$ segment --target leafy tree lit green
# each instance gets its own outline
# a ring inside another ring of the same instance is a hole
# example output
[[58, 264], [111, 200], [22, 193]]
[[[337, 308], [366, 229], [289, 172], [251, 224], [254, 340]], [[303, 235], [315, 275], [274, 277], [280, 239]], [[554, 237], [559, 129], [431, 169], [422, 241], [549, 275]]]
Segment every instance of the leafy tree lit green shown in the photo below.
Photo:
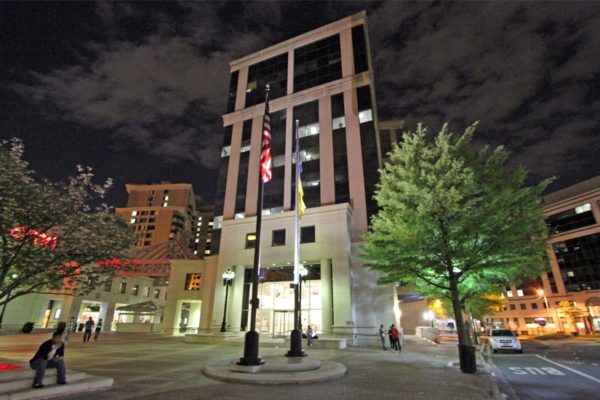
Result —
[[501, 146], [491, 151], [487, 146], [477, 151], [471, 143], [476, 125], [469, 126], [461, 136], [450, 133], [446, 123], [432, 142], [427, 141], [426, 128], [419, 124], [415, 133], [404, 133], [402, 142], [390, 152], [389, 162], [383, 167], [375, 197], [380, 207], [379, 213], [373, 217], [370, 232], [366, 235], [365, 256], [371, 268], [384, 273], [380, 283], [412, 283], [421, 294], [431, 297], [445, 297], [451, 302], [456, 321], [460, 345], [470, 345], [462, 316], [466, 305], [476, 303], [482, 295], [499, 294], [503, 287], [525, 278], [539, 276], [546, 268], [545, 257], [547, 230], [544, 221], [541, 195], [549, 180], [534, 186], [525, 186], [526, 173], [523, 168], [511, 168], [507, 166], [508, 151]]

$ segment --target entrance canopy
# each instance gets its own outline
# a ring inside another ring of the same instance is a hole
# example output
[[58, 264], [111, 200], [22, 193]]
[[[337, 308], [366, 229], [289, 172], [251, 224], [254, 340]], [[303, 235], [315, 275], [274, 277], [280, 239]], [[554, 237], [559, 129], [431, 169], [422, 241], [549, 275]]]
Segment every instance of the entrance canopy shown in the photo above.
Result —
[[158, 306], [152, 301], [145, 302], [139, 303], [118, 307], [117, 310], [118, 311], [134, 313], [154, 313], [158, 310]]

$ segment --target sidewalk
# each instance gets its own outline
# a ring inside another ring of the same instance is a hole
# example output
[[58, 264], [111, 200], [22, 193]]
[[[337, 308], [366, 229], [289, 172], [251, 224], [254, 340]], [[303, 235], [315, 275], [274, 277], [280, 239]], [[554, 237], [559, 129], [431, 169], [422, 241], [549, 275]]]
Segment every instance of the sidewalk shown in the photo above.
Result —
[[[302, 400], [311, 399], [407, 399], [450, 400], [454, 399], [483, 400], [493, 399], [493, 387], [491, 376], [484, 373], [466, 374], [459, 371], [456, 343], [446, 342], [436, 345], [416, 337], [405, 337], [403, 352], [384, 351], [379, 348], [350, 348], [343, 350], [321, 350], [307, 349], [311, 358], [336, 361], [345, 365], [348, 371], [346, 376], [329, 382], [297, 385], [268, 386], [225, 383], [205, 377], [201, 372], [203, 367], [218, 360], [238, 358], [242, 353], [242, 346], [201, 345], [183, 342], [182, 338], [165, 337], [156, 335], [130, 335], [106, 334], [98, 343], [82, 344], [78, 335], [67, 347], [67, 366], [78, 371], [115, 378], [114, 386], [109, 390], [93, 393], [94, 400], [146, 399], [150, 400], [175, 399], [181, 400], [194, 399]], [[0, 336], [0, 354], [8, 358], [28, 360], [44, 335]], [[261, 356], [282, 355], [286, 348], [261, 348]], [[67, 399], [90, 399], [90, 394], [84, 394]]]

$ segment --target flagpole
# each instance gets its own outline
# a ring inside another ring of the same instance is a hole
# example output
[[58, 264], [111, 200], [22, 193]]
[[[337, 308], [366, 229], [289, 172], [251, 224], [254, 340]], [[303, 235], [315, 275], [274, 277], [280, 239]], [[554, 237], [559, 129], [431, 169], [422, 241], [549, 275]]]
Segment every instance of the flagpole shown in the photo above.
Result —
[[303, 357], [307, 355], [302, 349], [302, 332], [300, 328], [300, 292], [299, 276], [300, 256], [300, 234], [299, 211], [300, 207], [299, 188], [299, 167], [300, 163], [299, 142], [298, 132], [299, 128], [299, 120], [295, 120], [295, 175], [295, 199], [294, 238], [294, 279], [293, 283], [294, 293], [294, 328], [291, 332], [290, 337], [290, 350], [285, 355], [289, 357]]
[[[257, 198], [256, 225], [255, 231], [256, 238], [255, 242], [254, 257], [253, 274], [251, 306], [250, 329], [245, 335], [244, 354], [237, 364], [252, 366], [265, 363], [259, 355], [259, 335], [256, 331], [256, 316], [259, 305], [258, 290], [260, 266], [260, 253], [263, 195], [264, 184], [262, 178], [261, 164], [259, 160], [258, 179], [259, 184]], [[265, 116], [268, 112], [268, 105], [270, 86], [268, 83], [265, 87]], [[261, 144], [260, 149], [262, 154], [264, 133], [261, 133]]]

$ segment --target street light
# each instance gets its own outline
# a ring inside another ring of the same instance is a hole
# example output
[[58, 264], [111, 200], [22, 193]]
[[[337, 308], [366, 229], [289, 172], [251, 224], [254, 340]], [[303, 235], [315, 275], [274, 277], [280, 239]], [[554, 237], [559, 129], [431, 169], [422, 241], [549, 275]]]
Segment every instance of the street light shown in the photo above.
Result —
[[223, 280], [223, 284], [226, 288], [224, 307], [223, 318], [221, 326], [220, 332], [226, 332], [226, 315], [227, 309], [228, 291], [229, 287], [230, 287], [235, 276], [235, 272], [231, 269], [227, 269], [222, 275]]
[[300, 265], [298, 271], [300, 279], [299, 280], [299, 285], [298, 292], [299, 290], [298, 299], [299, 304], [298, 321], [298, 326], [301, 332], [302, 332], [301, 314], [302, 308], [301, 304], [302, 298], [301, 294], [302, 292], [302, 283], [305, 278], [308, 274], [309, 272], [307, 268], [303, 265]]
[[433, 311], [429, 310], [423, 313], [423, 317], [426, 321], [430, 321], [432, 329], [434, 326], [434, 321], [433, 323], [434, 318], [434, 314]]
[[[541, 297], [537, 297], [539, 298], [543, 297], [546, 309], [550, 311], [548, 300], [544, 290], [543, 289], [539, 289], [535, 292]], [[555, 308], [556, 317], [557, 319], [555, 325], [555, 326], [558, 330], [562, 330], [562, 326], [558, 312], [559, 311]]]

